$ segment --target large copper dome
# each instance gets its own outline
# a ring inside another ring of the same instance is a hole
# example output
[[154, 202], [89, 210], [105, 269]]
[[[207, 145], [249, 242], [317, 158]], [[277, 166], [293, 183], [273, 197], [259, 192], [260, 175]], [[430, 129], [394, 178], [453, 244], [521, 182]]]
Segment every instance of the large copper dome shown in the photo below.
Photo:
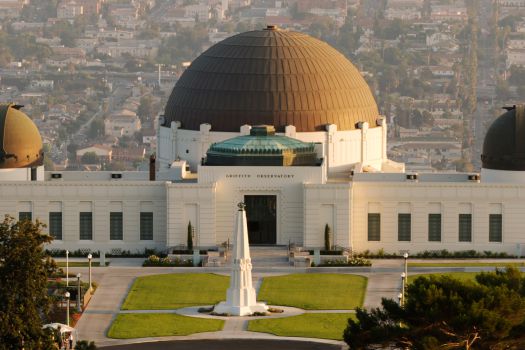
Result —
[[43, 148], [41, 136], [36, 126], [30, 118], [24, 113], [19, 110], [21, 106], [10, 104], [0, 104], [0, 169], [33, 167], [43, 164]]
[[241, 125], [273, 125], [279, 131], [283, 131], [286, 125], [295, 125], [297, 132], [321, 131], [326, 124], [336, 124], [339, 130], [355, 130], [357, 122], [366, 121], [374, 128], [379, 112], [369, 87], [355, 66], [340, 53], [326, 43], [305, 34], [281, 30], [270, 26], [264, 30], [252, 31], [233, 36], [211, 47], [192, 62], [175, 85], [166, 107], [164, 125], [169, 126], [172, 121], [180, 121], [183, 129], [198, 130], [201, 123], [210, 123], [213, 131], [225, 131], [238, 132]]

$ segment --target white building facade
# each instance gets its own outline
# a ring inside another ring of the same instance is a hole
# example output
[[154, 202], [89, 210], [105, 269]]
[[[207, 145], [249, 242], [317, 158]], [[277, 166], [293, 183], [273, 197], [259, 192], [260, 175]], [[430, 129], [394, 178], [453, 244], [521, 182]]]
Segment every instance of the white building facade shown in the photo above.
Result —
[[[232, 240], [238, 202], [245, 202], [250, 244], [285, 245], [292, 243], [310, 248], [323, 247], [325, 224], [330, 226], [336, 246], [356, 251], [419, 252], [426, 250], [467, 250], [501, 252], [516, 255], [525, 255], [525, 235], [521, 234], [525, 223], [525, 159], [525, 147], [525, 109], [521, 106], [510, 108], [488, 131], [483, 150], [481, 174], [441, 173], [419, 174], [405, 171], [404, 165], [387, 159], [387, 122], [378, 112], [368, 87], [357, 70], [317, 39], [272, 28], [267, 31], [248, 32], [225, 40], [226, 48], [213, 47], [192, 63], [177, 83], [157, 129], [158, 148], [156, 157], [150, 158], [150, 172], [44, 172], [34, 154], [41, 151], [41, 141], [35, 126], [18, 128], [13, 121], [15, 114], [26, 123], [32, 122], [19, 116], [18, 106], [0, 106], [0, 124], [4, 129], [0, 139], [0, 213], [44, 222], [48, 225], [45, 230], [55, 238], [49, 248], [117, 253], [123, 251], [142, 252], [146, 249], [169, 250], [186, 244], [188, 222], [195, 228], [195, 247], [210, 248]], [[15, 142], [20, 135], [35, 141], [32, 151]], [[301, 41], [302, 50], [281, 45]], [[230, 51], [232, 61], [219, 64], [213, 60], [224, 60]], [[288, 57], [263, 51], [295, 53]], [[244, 63], [236, 68], [235, 61], [240, 54]], [[192, 83], [199, 84], [201, 90], [193, 89]]]

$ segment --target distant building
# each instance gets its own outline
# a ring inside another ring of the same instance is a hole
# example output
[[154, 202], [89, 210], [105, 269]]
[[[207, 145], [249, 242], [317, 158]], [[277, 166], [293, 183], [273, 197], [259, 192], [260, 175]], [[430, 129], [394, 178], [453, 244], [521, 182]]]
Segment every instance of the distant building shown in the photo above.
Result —
[[101, 163], [108, 163], [112, 161], [112, 155], [113, 153], [112, 148], [107, 146], [95, 144], [91, 146], [77, 150], [76, 152], [77, 162], [80, 163], [80, 161], [83, 155], [87, 153], [95, 153], [99, 159]]
[[139, 146], [135, 147], [124, 147], [114, 148], [113, 159], [114, 161], [118, 161], [131, 162], [140, 161], [144, 160], [146, 154], [146, 150], [144, 146]]
[[452, 20], [457, 21], [466, 21], [468, 16], [467, 17], [467, 12], [466, 7], [462, 6], [452, 5], [432, 5], [431, 18], [434, 21], [448, 21]]
[[110, 40], [130, 39], [134, 39], [134, 31], [122, 30], [114, 28], [113, 30], [106, 30], [96, 27], [94, 28], [90, 28], [86, 30], [84, 34], [86, 38], [95, 38], [101, 40], [105, 40], [112, 39]]
[[501, 6], [506, 7], [525, 7], [525, 0], [498, 0], [498, 4]]
[[113, 137], [132, 136], [137, 132], [141, 130], [141, 124], [140, 120], [137, 115], [133, 112], [129, 110], [124, 109], [110, 115], [110, 116], [106, 118], [104, 122], [105, 126], [105, 134]]
[[80, 48], [56, 47], [52, 47], [53, 55], [46, 60], [46, 64], [50, 66], [63, 68], [72, 65], [84, 65], [86, 62], [86, 51]]
[[184, 7], [185, 13], [185, 17], [194, 18], [196, 18], [198, 22], [207, 22], [210, 18], [210, 7], [209, 5], [201, 4], [191, 4], [193, 5], [188, 5]]
[[139, 15], [138, 7], [136, 7], [130, 4], [110, 4], [109, 13], [114, 20], [117, 25], [129, 29], [133, 29], [137, 26], [137, 22]]
[[24, 1], [18, 0], [2, 0], [4, 1], [0, 1], [0, 19], [5, 19], [16, 18], [20, 17], [21, 12], [24, 5]]
[[82, 49], [86, 52], [88, 53], [93, 52], [98, 44], [98, 39], [94, 38], [80, 38], [75, 40], [77, 41], [75, 42], [77, 47]]
[[58, 5], [57, 10], [57, 18], [62, 19], [73, 19], [78, 16], [83, 15], [83, 8], [82, 4], [75, 2], [77, 1], [73, 1], [65, 0], [67, 1], [63, 1]]
[[506, 62], [507, 68], [509, 68], [513, 65], [520, 66], [525, 66], [525, 49], [508, 49], [506, 53], [507, 53], [507, 57]]
[[385, 12], [385, 18], [390, 19], [388, 20], [398, 19], [406, 21], [416, 20], [421, 18], [421, 9], [414, 7], [388, 7]]
[[31, 80], [30, 85], [31, 88], [36, 89], [52, 90], [54, 86], [54, 81], [52, 80]]
[[118, 58], [125, 54], [138, 58], [153, 58], [157, 55], [160, 44], [160, 41], [156, 40], [120, 40], [117, 42], [107, 42], [97, 47], [96, 50], [99, 53], [104, 54], [110, 56], [114, 58]]
[[97, 15], [100, 13], [102, 0], [75, 0], [77, 3], [83, 7], [83, 14], [88, 16], [93, 15]]
[[525, 39], [510, 39], [507, 45], [509, 49], [525, 49]]

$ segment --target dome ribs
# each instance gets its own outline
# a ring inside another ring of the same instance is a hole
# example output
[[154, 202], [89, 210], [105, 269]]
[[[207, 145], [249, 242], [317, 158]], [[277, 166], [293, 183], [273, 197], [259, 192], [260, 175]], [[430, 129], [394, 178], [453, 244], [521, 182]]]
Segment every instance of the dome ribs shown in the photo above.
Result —
[[183, 128], [198, 130], [201, 123], [208, 122], [214, 131], [238, 131], [240, 126], [247, 123], [253, 125], [264, 123], [274, 125], [282, 131], [286, 125], [295, 125], [298, 132], [316, 131], [323, 130], [325, 124], [337, 124], [339, 130], [352, 130], [358, 121], [368, 121], [372, 128], [379, 114], [374, 99], [368, 86], [357, 69], [341, 54], [324, 42], [301, 33], [278, 30], [263, 30], [244, 33], [231, 37], [213, 46], [196, 59], [180, 78], [172, 92], [166, 107], [166, 125], [175, 120], [181, 120]]

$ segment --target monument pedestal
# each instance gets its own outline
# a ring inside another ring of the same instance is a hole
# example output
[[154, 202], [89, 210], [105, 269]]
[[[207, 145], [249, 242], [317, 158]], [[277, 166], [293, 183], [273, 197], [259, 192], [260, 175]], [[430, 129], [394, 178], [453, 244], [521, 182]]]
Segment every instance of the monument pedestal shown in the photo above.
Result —
[[234, 306], [230, 305], [226, 302], [223, 301], [215, 306], [214, 311], [219, 314], [228, 314], [236, 316], [248, 316], [256, 312], [264, 313], [268, 311], [268, 306], [264, 303], [259, 303], [253, 304], [249, 306]]

